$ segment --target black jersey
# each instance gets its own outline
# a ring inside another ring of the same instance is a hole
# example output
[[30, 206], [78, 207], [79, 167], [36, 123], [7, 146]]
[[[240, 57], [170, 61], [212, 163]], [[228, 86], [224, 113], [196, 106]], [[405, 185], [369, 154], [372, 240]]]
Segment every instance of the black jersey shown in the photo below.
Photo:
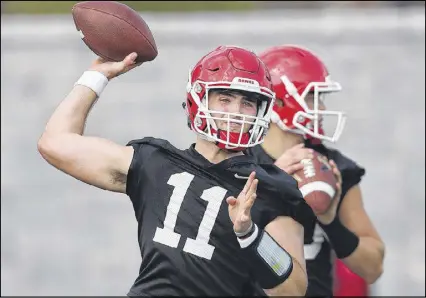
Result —
[[[325, 234], [317, 223], [313, 231], [305, 231], [305, 245], [304, 249], [308, 276], [308, 288], [306, 296], [333, 296], [333, 268], [331, 252], [332, 249], [325, 236]], [[322, 144], [311, 144], [308, 140], [305, 144], [307, 148], [311, 148], [330, 159], [334, 160], [342, 175], [342, 191], [341, 200], [339, 203], [339, 208], [342, 201], [349, 189], [360, 182], [362, 177], [365, 173], [364, 169], [338, 151], [327, 147]], [[254, 156], [259, 163], [274, 163], [275, 161], [272, 157], [268, 155], [260, 145], [258, 145], [245, 151], [249, 155]]]
[[240, 296], [252, 292], [254, 281], [245, 262], [240, 256], [240, 247], [233, 231], [233, 226], [228, 213], [228, 207], [225, 199], [229, 196], [238, 196], [246, 182], [251, 171], [256, 171], [256, 176], [259, 181], [257, 193], [258, 197], [252, 209], [252, 217], [261, 229], [278, 216], [291, 216], [306, 227], [315, 225], [315, 218], [309, 206], [305, 203], [294, 179], [274, 166], [259, 167], [254, 162], [253, 157], [243, 155], [233, 157], [217, 164], [212, 164], [195, 150], [193, 144], [188, 150], [179, 150], [166, 141], [153, 138], [145, 138], [128, 143], [134, 148], [134, 155], [128, 174], [126, 191], [132, 202], [138, 224], [138, 237], [142, 260], [138, 276], [128, 295], [133, 296], [156, 296], [171, 295], [194, 296]]

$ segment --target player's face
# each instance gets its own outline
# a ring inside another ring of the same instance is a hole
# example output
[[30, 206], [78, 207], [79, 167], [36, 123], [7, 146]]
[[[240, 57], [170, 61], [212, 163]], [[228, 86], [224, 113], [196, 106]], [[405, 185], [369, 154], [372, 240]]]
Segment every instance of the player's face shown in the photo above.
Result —
[[[231, 90], [222, 90], [218, 91], [210, 91], [208, 99], [209, 110], [219, 111], [220, 112], [240, 114], [248, 116], [257, 116], [257, 99], [239, 93]], [[211, 113], [212, 117], [222, 118], [225, 120], [215, 120], [217, 127], [221, 130], [228, 130], [228, 117], [231, 119], [242, 120], [243, 117], [236, 115], [229, 115], [218, 113]], [[234, 122], [230, 122], [230, 132], [241, 132], [241, 127], [243, 124]], [[248, 132], [251, 126], [248, 122], [244, 124], [243, 132]]]

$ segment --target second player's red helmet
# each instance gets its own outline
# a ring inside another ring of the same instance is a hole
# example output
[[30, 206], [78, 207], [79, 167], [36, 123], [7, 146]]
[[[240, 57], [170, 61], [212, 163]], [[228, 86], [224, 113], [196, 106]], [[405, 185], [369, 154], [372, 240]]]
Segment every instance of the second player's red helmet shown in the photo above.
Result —
[[[290, 131], [304, 135], [305, 138], [311, 138], [336, 142], [342, 133], [345, 123], [346, 118], [345, 113], [341, 111], [321, 110], [319, 106], [320, 101], [326, 93], [341, 91], [341, 87], [338, 82], [332, 81], [325, 65], [318, 57], [308, 50], [297, 46], [284, 45], [270, 48], [263, 52], [259, 56], [269, 69], [272, 78], [273, 90], [275, 92], [276, 98], [271, 120], [278, 125], [281, 129]], [[326, 134], [322, 126], [322, 118], [325, 116], [334, 116], [336, 125], [334, 131], [329, 135]], [[305, 101], [306, 97], [309, 93], [313, 93], [313, 109], [309, 108]]]

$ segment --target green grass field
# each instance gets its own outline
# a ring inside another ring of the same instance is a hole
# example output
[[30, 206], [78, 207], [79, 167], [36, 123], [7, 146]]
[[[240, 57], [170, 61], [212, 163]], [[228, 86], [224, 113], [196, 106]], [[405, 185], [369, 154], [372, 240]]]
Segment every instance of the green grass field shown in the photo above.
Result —
[[[254, 7], [254, 1], [119, 1], [138, 11], [151, 11], [155, 12], [178, 11], [186, 12], [197, 11], [228, 11], [249, 10]], [[22, 14], [65, 14], [70, 13], [73, 5], [82, 1], [2, 1], [2, 9], [3, 13]]]

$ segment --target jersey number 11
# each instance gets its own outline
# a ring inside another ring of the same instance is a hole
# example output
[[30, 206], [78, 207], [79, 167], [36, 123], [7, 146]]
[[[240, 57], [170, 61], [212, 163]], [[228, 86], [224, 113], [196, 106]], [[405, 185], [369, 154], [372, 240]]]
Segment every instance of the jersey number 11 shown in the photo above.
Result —
[[[200, 224], [197, 235], [195, 239], [188, 238], [186, 240], [182, 251], [210, 260], [212, 257], [215, 247], [209, 244], [210, 236], [212, 230], [219, 212], [222, 202], [226, 194], [227, 190], [219, 186], [215, 186], [208, 189], [204, 190], [200, 198], [208, 202], [207, 206]], [[175, 187], [168, 205], [164, 222], [164, 228], [157, 227], [153, 240], [154, 241], [172, 247], [177, 248], [181, 235], [173, 231], [176, 225], [177, 217], [185, 196], [194, 176], [186, 172], [171, 175], [167, 183]]]

